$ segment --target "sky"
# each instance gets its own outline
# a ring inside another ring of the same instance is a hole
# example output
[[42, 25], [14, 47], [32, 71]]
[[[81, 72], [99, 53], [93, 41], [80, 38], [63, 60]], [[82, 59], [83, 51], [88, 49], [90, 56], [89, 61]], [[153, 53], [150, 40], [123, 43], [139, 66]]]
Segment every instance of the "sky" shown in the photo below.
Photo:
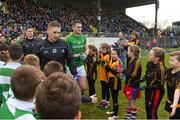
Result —
[[[172, 22], [179, 21], [180, 21], [180, 0], [159, 0], [158, 18], [158, 22], [161, 27], [164, 28], [168, 26], [172, 25]], [[151, 22], [148, 24], [145, 26], [149, 27], [153, 26], [150, 23], [153, 23], [154, 23], [155, 19], [155, 5], [153, 4], [149, 5], [142, 6], [129, 8], [126, 9], [126, 14], [139, 22], [146, 23]]]

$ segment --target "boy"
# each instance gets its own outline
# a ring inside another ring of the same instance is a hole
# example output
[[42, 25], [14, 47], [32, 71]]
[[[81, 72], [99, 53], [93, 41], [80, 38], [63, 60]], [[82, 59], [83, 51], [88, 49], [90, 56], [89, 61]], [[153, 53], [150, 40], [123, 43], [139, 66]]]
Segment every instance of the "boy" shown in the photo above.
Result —
[[37, 91], [36, 99], [37, 111], [39, 114], [40, 119], [80, 119], [81, 115], [80, 109], [81, 101], [81, 92], [79, 87], [77, 83], [68, 75], [62, 72], [58, 72], [51, 74], [47, 79], [47, 80], [43, 82], [38, 86]]
[[0, 92], [2, 92], [2, 96], [0, 96], [0, 100], [2, 100], [2, 102], [6, 101], [8, 94], [8, 93], [10, 86], [10, 81], [12, 74], [15, 69], [21, 65], [19, 62], [20, 62], [22, 57], [23, 57], [23, 51], [21, 46], [19, 45], [13, 45], [9, 48], [8, 52], [10, 59], [7, 63], [7, 64], [1, 67], [0, 68], [0, 86], [1, 90]]
[[3, 43], [1, 44], [0, 45], [0, 67], [6, 64], [9, 59], [8, 55], [8, 51], [9, 47], [7, 44]]
[[[51, 61], [49, 62], [45, 65], [44, 70], [43, 70], [46, 77], [48, 77], [52, 74], [56, 72], [65, 72], [63, 70], [63, 66], [59, 63], [55, 61]], [[97, 99], [96, 95], [93, 95], [89, 97], [87, 96], [82, 96], [82, 102], [85, 103], [97, 103]]]
[[167, 85], [167, 98], [165, 108], [170, 114], [170, 119], [180, 119], [180, 100], [179, 102], [180, 94], [180, 51], [177, 51], [170, 54], [170, 62], [169, 60], [171, 68], [169, 69], [168, 69], [166, 77]]
[[7, 101], [5, 102], [0, 110], [0, 119], [20, 119], [33, 120], [35, 119], [33, 115], [34, 113], [33, 111], [35, 107], [33, 102], [34, 102], [35, 99], [36, 87], [40, 84], [42, 76], [40, 69], [37, 68], [33, 66], [28, 65], [25, 65], [18, 67], [14, 72], [11, 79], [11, 86], [14, 96], [7, 99]]
[[62, 63], [61, 65], [59, 62], [53, 61], [51, 61], [47, 63], [44, 68], [43, 71], [44, 72], [46, 77], [47, 77], [53, 73], [58, 72], [64, 72], [63, 69]]
[[32, 54], [29, 54], [25, 56], [23, 62], [24, 65], [32, 65], [38, 67], [36, 68], [40, 68], [40, 61], [38, 57], [36, 55]]

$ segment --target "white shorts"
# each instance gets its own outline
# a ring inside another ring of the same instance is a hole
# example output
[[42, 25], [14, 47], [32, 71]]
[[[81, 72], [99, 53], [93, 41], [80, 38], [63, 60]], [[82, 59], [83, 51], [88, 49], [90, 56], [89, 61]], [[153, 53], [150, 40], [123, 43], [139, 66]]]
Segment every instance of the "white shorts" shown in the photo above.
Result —
[[[85, 65], [81, 65], [83, 66], [77, 67], [77, 77], [86, 77], [86, 72], [84, 66]], [[67, 74], [68, 74], [72, 75], [69, 69], [70, 68], [66, 66]]]

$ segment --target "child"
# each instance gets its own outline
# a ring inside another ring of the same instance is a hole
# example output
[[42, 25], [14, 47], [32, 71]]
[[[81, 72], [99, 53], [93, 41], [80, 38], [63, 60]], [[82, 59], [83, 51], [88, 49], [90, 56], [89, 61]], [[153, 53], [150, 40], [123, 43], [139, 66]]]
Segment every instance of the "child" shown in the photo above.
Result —
[[8, 93], [10, 86], [10, 81], [12, 74], [15, 69], [21, 65], [19, 62], [20, 62], [22, 57], [23, 57], [23, 51], [21, 46], [19, 45], [13, 45], [9, 48], [8, 52], [10, 59], [7, 63], [7, 64], [1, 67], [0, 70], [0, 86], [2, 90], [1, 91], [3, 95], [1, 97], [0, 95], [0, 99], [4, 102], [7, 99]]
[[93, 45], [88, 45], [89, 53], [87, 56], [86, 61], [85, 59], [86, 66], [87, 78], [89, 86], [89, 96], [94, 95], [95, 95], [95, 88], [94, 84], [95, 86], [95, 81], [97, 78], [97, 59], [98, 55], [97, 51], [98, 52], [97, 48]]
[[46, 77], [47, 77], [53, 73], [58, 72], [63, 72], [63, 66], [59, 63], [55, 61], [51, 61], [47, 63], [44, 68], [43, 72], [44, 72]]
[[24, 65], [30, 65], [34, 66], [38, 68], [40, 68], [40, 61], [38, 57], [36, 55], [32, 54], [29, 54], [25, 56], [23, 62]]
[[[59, 63], [55, 61], [52, 61], [48, 62], [45, 66], [43, 71], [44, 71], [46, 77], [48, 77], [52, 74], [56, 72], [63, 72], [63, 66]], [[85, 103], [97, 103], [97, 99], [96, 95], [93, 95], [89, 97], [87, 96], [82, 96], [82, 102]]]
[[38, 69], [35, 67], [28, 65], [24, 65], [19, 67], [14, 71], [14, 72], [11, 79], [11, 85], [14, 96], [7, 99], [7, 101], [5, 102], [0, 110], [0, 119], [27, 119], [31, 120], [30, 119], [34, 120], [35, 119], [33, 115], [34, 113], [33, 111], [35, 107], [34, 104], [36, 89], [36, 87], [40, 84], [42, 76], [40, 69]]
[[124, 119], [136, 119], [137, 110], [136, 105], [136, 99], [139, 98], [140, 98], [139, 84], [138, 82], [139, 78], [140, 80], [142, 69], [139, 59], [139, 55], [140, 51], [139, 47], [135, 45], [132, 45], [128, 47], [128, 51], [127, 54], [129, 58], [129, 62], [128, 60], [126, 71], [125, 69], [123, 72], [126, 76], [126, 84], [124, 88], [124, 93], [126, 97], [127, 101], [126, 112], [126, 118]]
[[81, 92], [79, 86], [76, 81], [75, 81], [68, 75], [62, 72], [56, 72], [58, 73], [54, 73], [49, 76], [46, 81], [42, 82], [38, 87], [37, 89], [36, 102], [36, 107], [41, 119], [80, 119], [81, 115], [80, 111], [81, 99]]
[[100, 104], [98, 105], [102, 108], [105, 109], [109, 107], [110, 106], [109, 103], [109, 98], [110, 96], [108, 84], [107, 78], [108, 80], [107, 72], [104, 65], [106, 63], [108, 64], [110, 60], [110, 45], [106, 43], [102, 43], [100, 46], [99, 62], [100, 66], [99, 64], [99, 79], [101, 83], [102, 95], [102, 100]]
[[135, 45], [140, 46], [140, 43], [138, 39], [138, 35], [136, 31], [132, 31], [134, 32], [131, 32], [130, 39], [128, 42], [129, 47], [131, 45]]
[[116, 51], [112, 49], [111, 52], [111, 59], [109, 63], [109, 64], [104, 63], [106, 64], [104, 65], [108, 73], [108, 84], [110, 88], [113, 102], [113, 111], [109, 112], [109, 111], [105, 113], [110, 114], [112, 115], [112, 117], [107, 118], [112, 120], [117, 119], [118, 119], [118, 106], [119, 108], [118, 101], [118, 97], [119, 91], [121, 88], [120, 72], [122, 72], [122, 66], [121, 62], [118, 58], [118, 54], [117, 51]]
[[[39, 60], [39, 59], [36, 55], [32, 54], [29, 54], [25, 56], [23, 62], [24, 65], [31, 65], [37, 67], [39, 69], [40, 69]], [[14, 95], [13, 94], [13, 93], [11, 88], [10, 87], [8, 94], [8, 98]], [[44, 73], [42, 72], [41, 73], [44, 77]], [[44, 78], [41, 79], [45, 80], [45, 76]]]
[[9, 58], [8, 53], [9, 46], [7, 44], [3, 43], [1, 43], [0, 46], [0, 67], [4, 65], [8, 62]]
[[171, 68], [167, 70], [166, 78], [167, 84], [167, 98], [165, 108], [170, 114], [170, 119], [180, 119], [180, 100], [179, 102], [180, 94], [180, 51], [176, 51], [178, 52], [174, 52], [170, 54], [170, 62], [169, 60]]
[[165, 57], [165, 53], [163, 49], [158, 47], [153, 47], [155, 48], [152, 48], [148, 56], [148, 60], [149, 62], [147, 64], [146, 73], [144, 79], [145, 81], [146, 79], [145, 96], [145, 104], [147, 119], [158, 119], [157, 112], [159, 105], [164, 95], [164, 86], [165, 80], [166, 68], [164, 64]]

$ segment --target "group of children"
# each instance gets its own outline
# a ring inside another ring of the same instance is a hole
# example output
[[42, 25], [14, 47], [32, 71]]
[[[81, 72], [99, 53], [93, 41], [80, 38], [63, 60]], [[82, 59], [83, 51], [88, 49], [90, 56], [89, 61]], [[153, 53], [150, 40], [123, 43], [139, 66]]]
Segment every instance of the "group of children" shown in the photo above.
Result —
[[[99, 50], [93, 45], [88, 45], [89, 53], [85, 61], [85, 66], [87, 73], [87, 77], [89, 85], [89, 96], [96, 95], [95, 84], [96, 79], [99, 79], [101, 84], [102, 99], [98, 107], [105, 109], [110, 106], [110, 94], [112, 97], [113, 110], [105, 113], [112, 116], [108, 119], [118, 119], [118, 110], [119, 106], [118, 98], [119, 92], [122, 88], [121, 83], [122, 79], [121, 74], [126, 75], [124, 89], [123, 87], [123, 92], [126, 97], [126, 114], [125, 119], [136, 119], [137, 108], [136, 107], [136, 99], [140, 98], [140, 90], [145, 89], [145, 106], [147, 119], [158, 119], [157, 112], [160, 103], [164, 95], [164, 84], [167, 83], [167, 99], [165, 108], [170, 114], [170, 119], [176, 119], [180, 118], [180, 104], [179, 100], [180, 94], [180, 51], [174, 52], [170, 55], [170, 64], [171, 68], [167, 69], [165, 66], [165, 53], [163, 49], [158, 47], [152, 48], [148, 56], [148, 62], [146, 66], [146, 72], [144, 77], [141, 77], [142, 67], [139, 58], [140, 50], [138, 46], [134, 45], [129, 46], [127, 50], [127, 61], [126, 69], [123, 69], [122, 64], [118, 56], [118, 49], [115, 48], [106, 43], [102, 43]], [[48, 62], [45, 66], [42, 73], [39, 64], [39, 58], [35, 55], [29, 54], [24, 57], [22, 47], [18, 45], [7, 46], [6, 44], [0, 44], [0, 101], [1, 105], [0, 112], [0, 119], [30, 119], [41, 118], [45, 119], [56, 118], [70, 118], [68, 119], [76, 118], [76, 119], [80, 118], [80, 106], [82, 98], [78, 84], [68, 75], [63, 72], [63, 68], [60, 63], [53, 61]], [[140, 83], [146, 81], [146, 86], [140, 86]]]
[[[109, 99], [110, 101], [110, 91], [112, 97], [113, 111], [108, 111], [105, 113], [112, 116], [108, 119], [118, 119], [118, 95], [121, 88], [122, 74], [126, 75], [124, 89], [123, 87], [123, 92], [126, 97], [126, 114], [125, 119], [136, 119], [137, 108], [136, 107], [136, 99], [140, 98], [140, 91], [145, 89], [145, 106], [147, 119], [158, 119], [157, 111], [160, 103], [163, 97], [165, 92], [164, 87], [166, 80], [167, 82], [167, 92], [168, 98], [165, 106], [167, 111], [171, 113], [170, 118], [174, 119], [180, 118], [180, 110], [179, 112], [180, 106], [179, 98], [180, 96], [180, 88], [179, 90], [180, 82], [180, 51], [175, 52], [170, 55], [170, 62], [171, 68], [167, 69], [165, 65], [165, 53], [164, 49], [157, 47], [152, 48], [148, 56], [148, 61], [146, 67], [146, 72], [144, 77], [141, 76], [142, 68], [141, 63], [139, 59], [140, 50], [138, 46], [134, 45], [130, 45], [127, 50], [127, 58], [126, 69], [123, 70], [121, 61], [118, 57], [118, 49], [112, 47], [106, 43], [102, 43], [99, 49], [99, 53], [95, 46], [91, 45], [88, 46], [89, 50], [89, 54], [85, 60], [87, 71], [87, 77], [89, 85], [89, 95], [95, 94], [95, 89], [94, 85], [98, 73], [101, 86], [101, 91], [102, 99], [99, 105], [99, 107], [104, 109], [108, 108], [110, 104]], [[146, 81], [146, 86], [140, 86], [140, 83]], [[100, 68], [97, 71], [97, 66]]]
[[[77, 83], [69, 75], [65, 74], [63, 70], [63, 66], [59, 63], [55, 61], [51, 61], [47, 63], [42, 71], [39, 64], [39, 58], [33, 54], [29, 54], [24, 57], [23, 54], [23, 50], [20, 45], [16, 45], [8, 46], [4, 44], [0, 44], [0, 62], [1, 60], [0, 72], [0, 119], [16, 119], [20, 120], [29, 119], [53, 119], [57, 118], [68, 119], [80, 119], [81, 115], [80, 111], [81, 99], [81, 94], [80, 89]], [[1, 47], [5, 45], [7, 47]]]

